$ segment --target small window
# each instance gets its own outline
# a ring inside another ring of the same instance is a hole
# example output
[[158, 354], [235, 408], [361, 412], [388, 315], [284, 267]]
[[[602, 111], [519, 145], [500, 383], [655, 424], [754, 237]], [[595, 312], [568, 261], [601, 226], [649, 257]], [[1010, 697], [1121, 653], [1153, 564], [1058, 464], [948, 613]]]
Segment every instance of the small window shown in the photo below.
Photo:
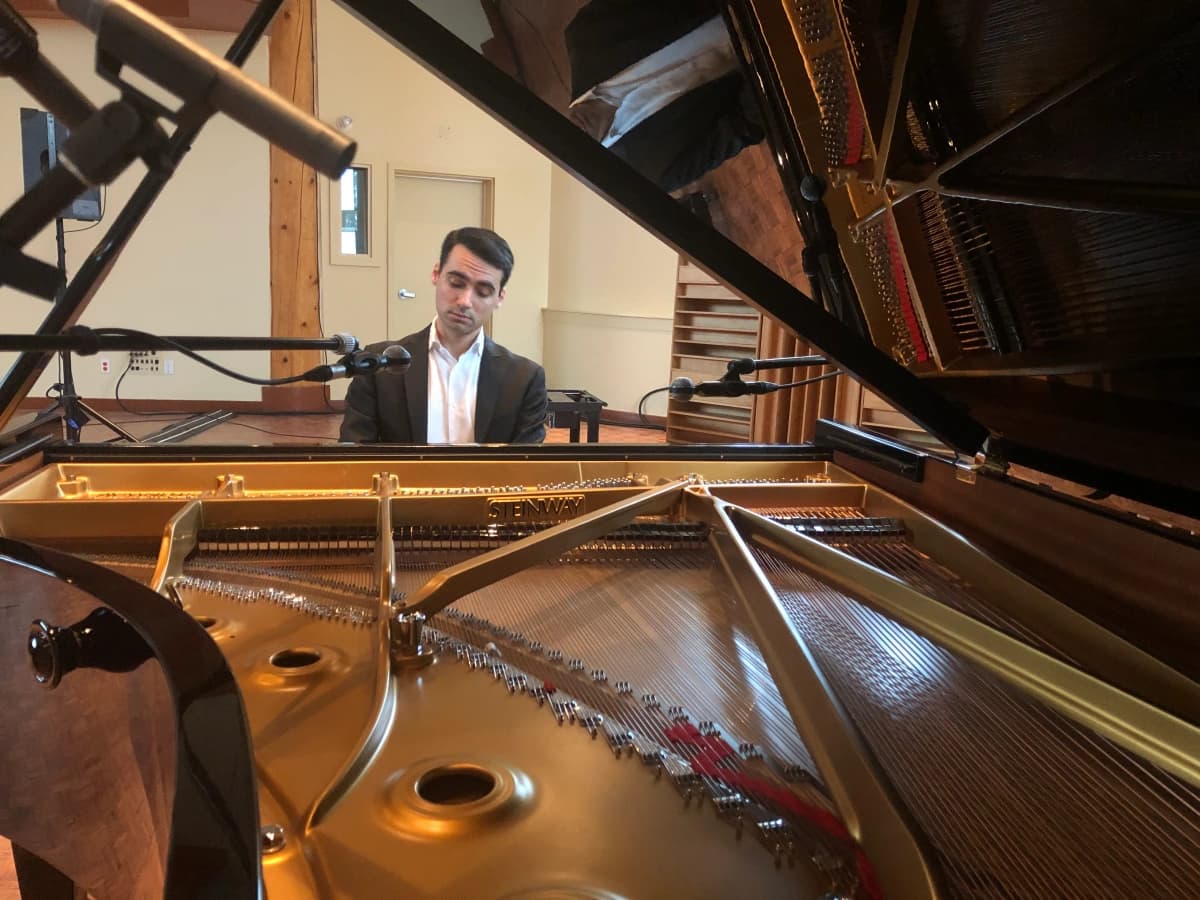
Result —
[[369, 255], [369, 199], [367, 171], [365, 167], [351, 166], [343, 174], [340, 180], [341, 253], [351, 255]]
[[373, 222], [374, 213], [372, 199], [373, 187], [370, 165], [354, 165], [346, 169], [339, 180], [331, 183], [331, 237], [330, 250], [331, 262], [335, 264], [364, 265], [375, 265]]

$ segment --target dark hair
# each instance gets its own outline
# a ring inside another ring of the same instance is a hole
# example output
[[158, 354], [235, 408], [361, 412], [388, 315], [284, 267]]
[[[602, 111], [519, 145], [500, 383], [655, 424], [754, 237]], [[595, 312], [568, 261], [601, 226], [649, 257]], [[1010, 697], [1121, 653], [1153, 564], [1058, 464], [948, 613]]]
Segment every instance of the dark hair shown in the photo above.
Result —
[[448, 257], [455, 246], [460, 245], [489, 264], [501, 270], [502, 275], [499, 287], [503, 288], [511, 275], [514, 265], [514, 256], [508, 243], [494, 231], [477, 227], [461, 227], [448, 233], [443, 241], [439, 262], [439, 268], [444, 266]]

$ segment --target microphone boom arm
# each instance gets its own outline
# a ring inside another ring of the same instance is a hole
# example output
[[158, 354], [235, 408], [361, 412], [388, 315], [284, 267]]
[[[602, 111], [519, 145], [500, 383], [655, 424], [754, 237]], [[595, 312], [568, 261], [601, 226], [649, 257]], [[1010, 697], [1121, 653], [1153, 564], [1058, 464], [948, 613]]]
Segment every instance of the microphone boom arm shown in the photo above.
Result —
[[[143, 156], [151, 169], [166, 167], [166, 162], [159, 152], [166, 146], [166, 136], [152, 118], [146, 117], [136, 104], [126, 101], [115, 101], [90, 115], [63, 145], [58, 163], [0, 216], [0, 242], [6, 253], [24, 257], [20, 249], [56, 217], [88, 186], [112, 183], [138, 156]], [[44, 288], [32, 292], [48, 300], [54, 300], [58, 291], [57, 278], [54, 292], [47, 293]], [[5, 273], [0, 276], [0, 286], [16, 281]], [[26, 288], [28, 283], [14, 283], [13, 287]]]
[[741, 358], [729, 360], [725, 377], [732, 378], [762, 370], [803, 367], [828, 364], [828, 359], [821, 355], [809, 355], [805, 356], [758, 359], [750, 358]]
[[695, 396], [736, 397], [772, 393], [779, 390], [794, 388], [835, 377], [844, 373], [839, 368], [832, 371], [799, 381], [783, 384], [765, 381], [753, 381], [745, 382], [734, 376], [727, 375], [720, 380], [696, 383], [686, 377], [676, 378], [668, 388], [671, 398], [678, 401], [689, 401]]
[[160, 336], [122, 329], [90, 328], [75, 325], [62, 334], [40, 335], [0, 334], [0, 351], [35, 352], [73, 352], [83, 356], [105, 351], [168, 350], [181, 348], [197, 351], [228, 350], [323, 350], [347, 355], [362, 348], [354, 335], [342, 334], [321, 338], [209, 336]]
[[120, 68], [126, 64], [182, 100], [185, 108], [196, 103], [211, 112], [222, 112], [253, 132], [331, 178], [337, 179], [351, 162], [356, 148], [355, 142], [246, 76], [238, 67], [208, 51], [177, 30], [128, 0], [58, 0], [58, 8], [97, 35], [97, 72], [126, 91], [131, 87], [120, 79]]
[[70, 128], [74, 129], [95, 112], [95, 107], [75, 85], [41, 54], [36, 32], [24, 17], [6, 0], [0, 0], [0, 75], [13, 77], [31, 96]]
[[[181, 122], [168, 140], [164, 155], [168, 167], [166, 171], [149, 171], [142, 179], [132, 195], [61, 295], [49, 309], [37, 331], [41, 336], [56, 335], [74, 325], [108, 274], [151, 207], [168, 183], [170, 172], [190, 149], [203, 124], [197, 116]], [[43, 353], [22, 353], [11, 366], [7, 376], [0, 384], [0, 428], [7, 423], [44, 369], [47, 355]], [[261, 0], [252, 9], [243, 27], [226, 52], [225, 59], [235, 65], [244, 64], [284, 0]], [[14, 250], [0, 255], [14, 258], [28, 270], [35, 261]]]

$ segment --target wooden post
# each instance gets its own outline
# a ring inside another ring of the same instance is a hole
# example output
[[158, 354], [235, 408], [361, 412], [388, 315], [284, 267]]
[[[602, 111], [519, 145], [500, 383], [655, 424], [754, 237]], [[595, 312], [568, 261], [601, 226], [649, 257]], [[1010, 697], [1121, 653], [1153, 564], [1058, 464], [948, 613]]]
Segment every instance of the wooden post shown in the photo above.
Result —
[[[315, 170], [273, 146], [270, 150], [270, 248], [271, 334], [278, 337], [321, 337], [319, 301], [317, 176]], [[313, 0], [286, 0], [272, 22], [269, 45], [269, 87], [309, 114], [315, 111]], [[264, 408], [274, 411], [326, 409], [327, 387], [323, 385], [302, 384], [263, 388]], [[321, 351], [274, 351], [271, 358], [271, 377], [284, 377], [305, 371], [321, 363]]]

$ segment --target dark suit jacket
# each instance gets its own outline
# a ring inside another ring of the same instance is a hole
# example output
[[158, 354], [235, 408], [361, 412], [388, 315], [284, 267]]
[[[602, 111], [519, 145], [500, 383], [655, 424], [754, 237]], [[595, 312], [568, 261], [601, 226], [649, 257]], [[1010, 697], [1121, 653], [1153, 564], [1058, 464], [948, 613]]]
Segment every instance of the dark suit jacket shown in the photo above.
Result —
[[[347, 393], [345, 413], [339, 440], [347, 442], [425, 443], [427, 438], [428, 374], [429, 365], [428, 344], [431, 325], [396, 342], [381, 342], [366, 348], [377, 353], [392, 343], [398, 343], [411, 353], [411, 365], [402, 372], [385, 369], [355, 376]], [[479, 443], [539, 443], [544, 440], [547, 403], [544, 368], [530, 360], [515, 354], [486, 337], [478, 377], [475, 417], [475, 440]]]
[[[633, 128], [609, 149], [667, 192], [684, 187], [745, 148], [763, 141], [765, 135], [755, 100], [740, 72], [733, 72], [686, 93]], [[591, 0], [567, 26], [564, 37], [571, 66], [571, 91], [573, 99], [721, 13], [721, 5], [713, 0]]]
[[573, 101], [593, 87], [688, 33], [712, 17], [720, 15], [722, 4], [716, 0], [590, 0], [567, 25], [564, 35], [571, 71], [571, 96]]

